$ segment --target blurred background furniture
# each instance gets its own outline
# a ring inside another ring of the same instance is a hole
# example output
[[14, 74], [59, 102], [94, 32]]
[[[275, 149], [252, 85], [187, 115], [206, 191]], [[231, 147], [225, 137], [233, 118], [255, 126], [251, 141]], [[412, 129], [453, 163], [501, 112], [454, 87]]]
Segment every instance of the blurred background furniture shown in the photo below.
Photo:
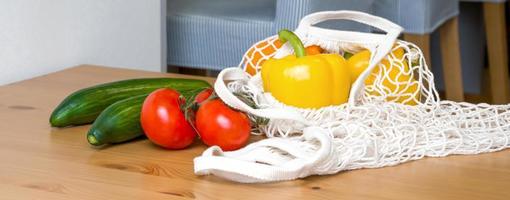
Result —
[[[508, 80], [508, 57], [506, 33], [505, 4], [506, 0], [460, 0], [459, 9], [459, 24], [462, 71], [463, 75], [464, 92], [466, 96], [466, 101], [473, 102], [489, 102], [499, 104], [508, 102], [509, 81]], [[441, 56], [438, 52], [433, 52], [432, 65], [434, 74], [437, 78], [436, 82], [439, 89], [442, 89], [444, 76], [439, 67], [441, 64]], [[440, 38], [439, 34], [432, 34], [431, 38], [432, 42], [431, 48], [438, 48], [440, 45]]]
[[[468, 99], [473, 99], [473, 94], [482, 101], [489, 101], [491, 98], [493, 103], [506, 103], [509, 97], [508, 64], [505, 13], [505, 0], [459, 0], [432, 0], [242, 0], [168, 0], [166, 11], [167, 41], [167, 62], [169, 71], [214, 76], [216, 72], [226, 67], [237, 66], [244, 52], [255, 42], [275, 34], [281, 28], [294, 29], [303, 16], [316, 11], [346, 9], [366, 12], [387, 18], [405, 28], [403, 39], [417, 44], [425, 54], [427, 62], [435, 74], [437, 88], [445, 93], [446, 99], [460, 101], [465, 99], [464, 94], [468, 94]], [[363, 31], [375, 31], [368, 27], [350, 22], [326, 22], [318, 25], [324, 27]], [[485, 64], [486, 45], [488, 52], [488, 85], [482, 82]]]
[[499, 104], [507, 103], [509, 96], [508, 59], [508, 54], [505, 11], [505, 4], [506, 0], [484, 0], [483, 7], [487, 44], [489, 62], [491, 93], [492, 103]]
[[404, 40], [411, 42], [419, 46], [423, 52], [430, 67], [431, 63], [431, 34], [438, 30], [440, 37], [440, 49], [442, 60], [442, 71], [445, 76], [445, 85], [446, 99], [457, 101], [464, 101], [462, 75], [459, 42], [458, 19], [458, 0], [379, 0], [374, 2], [374, 14], [384, 17], [404, 27]]
[[[373, 0], [244, 0], [167, 0], [167, 7], [167, 50], [167, 59], [170, 71], [175, 71], [175, 66], [197, 69], [220, 70], [226, 67], [237, 66], [241, 60], [243, 54], [252, 44], [269, 36], [275, 35], [280, 28], [295, 29], [300, 19], [305, 15], [316, 11], [345, 9], [361, 11], [371, 13]], [[345, 29], [370, 31], [369, 27], [350, 22], [327, 22], [321, 26], [332, 27], [341, 27]]]
[[[485, 82], [482, 81], [485, 63], [485, 39], [485, 31], [483, 28], [483, 21], [482, 10], [477, 4], [460, 2], [458, 19], [460, 48], [461, 55], [462, 71], [463, 84], [464, 88], [465, 99], [471, 101], [481, 99], [481, 91]], [[433, 51], [432, 54], [432, 62], [431, 60], [432, 69], [436, 78], [436, 85], [440, 90], [444, 90], [444, 81], [445, 77], [442, 72], [442, 57], [440, 53]], [[440, 34], [434, 32], [431, 36], [431, 49], [440, 49]]]

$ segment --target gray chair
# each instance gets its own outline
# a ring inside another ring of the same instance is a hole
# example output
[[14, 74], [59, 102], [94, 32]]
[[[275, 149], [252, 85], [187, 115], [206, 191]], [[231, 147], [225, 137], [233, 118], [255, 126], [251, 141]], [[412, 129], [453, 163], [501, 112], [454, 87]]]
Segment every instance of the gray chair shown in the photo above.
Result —
[[[253, 44], [258, 41], [275, 34], [280, 28], [295, 29], [300, 19], [307, 14], [318, 11], [344, 9], [361, 11], [370, 13], [374, 0], [243, 0], [167, 0], [167, 43], [168, 50], [167, 61], [168, 65], [211, 70], [220, 70], [226, 67], [237, 66], [246, 50]], [[369, 27], [353, 23], [329, 22], [321, 25], [327, 27], [336, 27], [340, 25], [344, 29], [364, 30], [369, 31]]]
[[386, 18], [404, 27], [404, 40], [414, 43], [420, 47], [424, 54], [426, 61], [430, 66], [431, 60], [431, 51], [430, 47], [431, 41], [431, 33], [437, 30], [441, 37], [441, 41], [442, 69], [445, 76], [448, 77], [445, 81], [446, 98], [450, 100], [459, 101], [464, 101], [459, 43], [458, 21], [457, 16], [459, 12], [457, 0], [379, 0], [374, 2], [374, 10], [375, 14]]

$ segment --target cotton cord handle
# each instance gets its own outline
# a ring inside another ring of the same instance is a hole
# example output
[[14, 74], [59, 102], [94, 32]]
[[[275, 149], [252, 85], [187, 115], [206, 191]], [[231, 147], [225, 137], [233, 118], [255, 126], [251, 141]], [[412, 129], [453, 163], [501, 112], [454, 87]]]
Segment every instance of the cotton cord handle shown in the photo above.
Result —
[[320, 28], [312, 26], [318, 23], [330, 20], [349, 20], [359, 22], [379, 29], [386, 32], [385, 37], [379, 37], [378, 45], [372, 52], [368, 67], [367, 68], [352, 85], [349, 97], [349, 104], [354, 105], [362, 92], [363, 91], [365, 79], [369, 76], [372, 71], [377, 65], [391, 50], [398, 37], [403, 30], [403, 28], [396, 24], [386, 19], [361, 12], [355, 11], [342, 10], [338, 11], [327, 11], [314, 13], [306, 16], [301, 20], [296, 32], [303, 37], [307, 37], [306, 35], [312, 32], [317, 35], [325, 35], [332, 36], [336, 35], [341, 38], [343, 34], [334, 34], [339, 32], [338, 31], [329, 29]]
[[263, 109], [256, 109], [251, 107], [242, 101], [233, 94], [226, 86], [225, 81], [248, 80], [249, 76], [241, 68], [235, 67], [227, 68], [223, 70], [218, 74], [217, 79], [214, 85], [215, 91], [220, 98], [229, 106], [242, 111], [261, 117], [273, 119], [284, 119], [296, 121], [298, 123], [309, 124], [299, 113], [292, 110], [279, 109], [275, 108]]
[[[256, 183], [292, 180], [308, 176], [312, 174], [318, 174], [313, 170], [317, 169], [326, 162], [330, 160], [336, 155], [334, 147], [332, 143], [332, 139], [325, 134], [325, 130], [319, 127], [307, 127], [303, 133], [303, 140], [318, 142], [320, 147], [312, 156], [305, 156], [306, 154], [299, 145], [283, 138], [272, 138], [253, 143], [239, 150], [230, 152], [224, 152], [217, 146], [210, 147], [200, 156], [194, 159], [194, 167], [196, 175], [208, 175], [212, 174], [233, 181], [245, 183]], [[284, 162], [265, 160], [266, 161], [251, 160], [255, 158], [261, 159], [271, 155], [274, 149], [293, 155], [296, 158]]]

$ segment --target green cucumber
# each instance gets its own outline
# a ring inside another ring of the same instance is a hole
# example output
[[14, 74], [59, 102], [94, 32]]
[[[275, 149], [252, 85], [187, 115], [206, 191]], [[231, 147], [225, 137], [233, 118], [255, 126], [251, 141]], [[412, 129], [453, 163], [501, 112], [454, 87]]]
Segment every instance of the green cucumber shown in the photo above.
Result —
[[93, 122], [105, 108], [116, 102], [127, 98], [145, 94], [148, 94], [153, 91], [160, 88], [172, 88], [182, 93], [187, 91], [200, 89], [210, 87], [210, 84], [202, 80], [170, 78], [147, 78], [145, 79], [133, 79], [114, 82], [102, 84], [87, 88], [82, 89], [73, 93], [65, 98], [55, 109], [51, 115], [50, 120], [49, 119], [51, 126], [58, 127], [87, 124]]
[[140, 123], [140, 114], [143, 103], [147, 95], [141, 95], [122, 100], [119, 101], [107, 107], [97, 118], [92, 125], [87, 135], [87, 139], [89, 143], [95, 146], [125, 142], [143, 135], [144, 133]]
[[[143, 130], [140, 123], [141, 110], [145, 99], [148, 95], [141, 95], [121, 100], [107, 107], [97, 118], [92, 125], [87, 135], [87, 139], [90, 144], [96, 146], [107, 144], [112, 144], [125, 142], [141, 136], [144, 134]], [[203, 90], [203, 88], [199, 89], [184, 91], [180, 94], [186, 99], [186, 102], [192, 102], [196, 95]]]

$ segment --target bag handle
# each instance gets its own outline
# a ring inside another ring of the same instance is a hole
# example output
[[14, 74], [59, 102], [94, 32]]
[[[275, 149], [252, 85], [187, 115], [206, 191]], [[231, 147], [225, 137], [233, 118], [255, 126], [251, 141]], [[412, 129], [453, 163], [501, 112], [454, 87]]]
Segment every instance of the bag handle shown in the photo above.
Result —
[[230, 67], [222, 70], [218, 75], [214, 85], [214, 89], [217, 95], [229, 106], [242, 111], [261, 117], [272, 119], [282, 119], [291, 120], [305, 124], [308, 124], [309, 122], [305, 120], [303, 116], [299, 113], [295, 111], [287, 109], [279, 108], [269, 108], [259, 109], [253, 108], [248, 105], [235, 96], [226, 86], [225, 81], [248, 80], [249, 76], [244, 72], [242, 68], [236, 67]]
[[306, 37], [309, 32], [316, 32], [320, 33], [331, 32], [335, 30], [325, 29], [312, 26], [323, 21], [334, 20], [349, 20], [359, 22], [379, 29], [386, 32], [385, 36], [380, 38], [378, 44], [374, 50], [372, 50], [369, 65], [365, 71], [358, 78], [351, 87], [349, 99], [349, 103], [354, 105], [356, 100], [362, 92], [364, 87], [364, 81], [381, 60], [389, 53], [398, 37], [403, 30], [403, 28], [396, 24], [386, 19], [365, 13], [356, 11], [341, 10], [339, 11], [326, 11], [313, 13], [304, 17], [301, 21], [296, 31], [299, 35]]
[[301, 20], [296, 31], [301, 32], [306, 32], [316, 24], [322, 22], [332, 20], [349, 20], [354, 21], [365, 24], [370, 26], [375, 27], [388, 33], [392, 33], [392, 32], [400, 34], [403, 30], [403, 28], [396, 24], [384, 18], [368, 14], [363, 12], [346, 10], [339, 10], [337, 11], [328, 11], [316, 12], [305, 16]]
[[[325, 130], [319, 127], [309, 127], [304, 129], [303, 136], [305, 140], [315, 140], [319, 142], [317, 151], [312, 154], [305, 154], [301, 152], [302, 148], [297, 145], [289, 143], [288, 139], [278, 138], [270, 138], [256, 142], [236, 151], [230, 152], [224, 152], [217, 146], [209, 147], [201, 156], [194, 158], [194, 170], [196, 175], [206, 175], [213, 174], [220, 177], [238, 182], [249, 183], [256, 183], [280, 181], [292, 180], [321, 172], [314, 171], [328, 164], [324, 161], [332, 160], [336, 160], [331, 158], [337, 156], [332, 139], [327, 135]], [[260, 159], [267, 157], [267, 153], [271, 153], [270, 148], [278, 148], [290, 154], [298, 154], [294, 159], [274, 164], [265, 164], [256, 162]]]

